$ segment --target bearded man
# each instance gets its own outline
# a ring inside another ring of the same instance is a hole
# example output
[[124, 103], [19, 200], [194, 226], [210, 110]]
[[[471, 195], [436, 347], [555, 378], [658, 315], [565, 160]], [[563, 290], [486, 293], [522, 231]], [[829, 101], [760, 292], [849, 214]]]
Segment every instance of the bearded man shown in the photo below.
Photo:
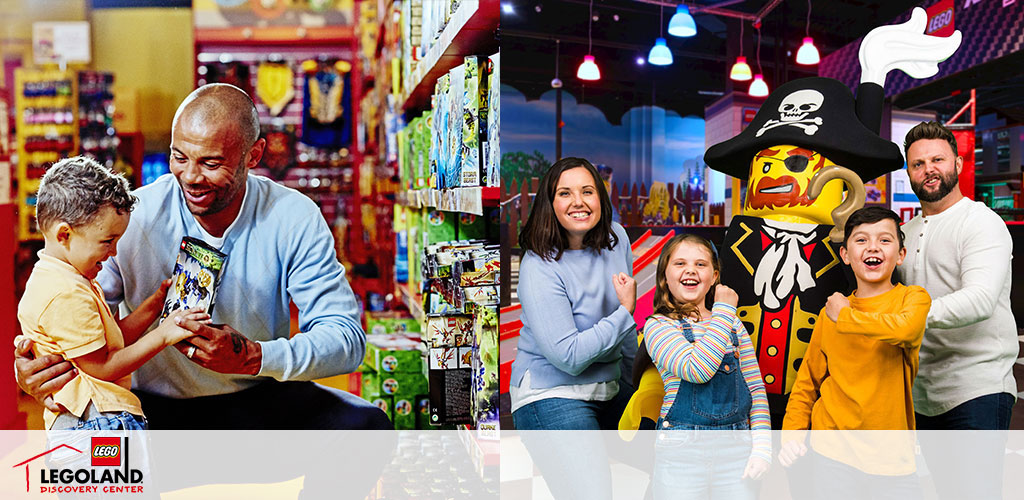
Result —
[[[920, 353], [920, 368], [912, 389], [918, 430], [1008, 430], [1012, 407], [1016, 399], [1016, 385], [1012, 371], [1019, 350], [1015, 320], [1010, 307], [1012, 239], [1003, 220], [983, 203], [968, 199], [959, 191], [958, 180], [963, 165], [953, 133], [937, 122], [925, 122], [908, 131], [905, 141], [908, 173], [913, 191], [921, 201], [921, 213], [905, 225], [907, 256], [899, 268], [907, 284], [923, 286], [933, 298]], [[1001, 485], [1001, 438], [990, 443], [970, 442], [949, 456], [959, 457], [960, 464], [933, 461], [943, 453], [932, 453], [922, 444], [941, 498], [998, 498]], [[977, 473], [984, 468], [993, 475], [982, 479]], [[961, 491], [963, 487], [980, 489]], [[960, 477], [965, 470], [969, 477]]]

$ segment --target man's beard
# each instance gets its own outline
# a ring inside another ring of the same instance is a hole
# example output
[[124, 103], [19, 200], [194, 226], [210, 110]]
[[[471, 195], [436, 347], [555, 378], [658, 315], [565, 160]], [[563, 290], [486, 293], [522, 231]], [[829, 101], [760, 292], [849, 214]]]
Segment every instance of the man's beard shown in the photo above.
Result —
[[927, 202], [936, 202], [942, 199], [954, 189], [958, 187], [958, 177], [955, 171], [947, 176], [940, 174], [936, 176], [940, 182], [938, 188], [933, 191], [925, 191], [924, 187], [924, 183], [928, 182], [932, 177], [927, 177], [919, 184], [911, 181], [911, 186], [913, 191], [920, 201]]

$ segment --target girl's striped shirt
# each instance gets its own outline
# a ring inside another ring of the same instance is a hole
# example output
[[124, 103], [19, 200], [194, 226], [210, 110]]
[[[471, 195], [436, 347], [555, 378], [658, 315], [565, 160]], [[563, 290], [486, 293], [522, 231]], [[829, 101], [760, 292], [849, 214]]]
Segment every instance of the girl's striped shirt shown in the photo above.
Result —
[[665, 394], [660, 416], [664, 418], [675, 399], [681, 380], [698, 384], [707, 383], [713, 376], [722, 362], [723, 357], [733, 351], [730, 332], [735, 330], [739, 341], [740, 369], [751, 395], [750, 425], [754, 438], [753, 454], [771, 462], [770, 418], [766, 393], [750, 338], [743, 325], [736, 315], [736, 308], [732, 305], [715, 302], [711, 317], [699, 322], [690, 322], [695, 342], [691, 343], [685, 337], [681, 327], [684, 320], [676, 320], [660, 315], [650, 316], [644, 328], [644, 336], [648, 350], [663, 379]]

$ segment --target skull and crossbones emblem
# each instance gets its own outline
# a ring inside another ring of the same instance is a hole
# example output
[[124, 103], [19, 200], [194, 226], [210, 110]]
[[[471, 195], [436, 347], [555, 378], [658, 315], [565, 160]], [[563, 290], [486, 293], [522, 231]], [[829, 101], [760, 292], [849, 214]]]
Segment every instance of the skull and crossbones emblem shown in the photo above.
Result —
[[756, 137], [760, 137], [765, 131], [785, 125], [793, 126], [803, 129], [806, 135], [813, 135], [818, 131], [819, 127], [823, 122], [821, 117], [808, 118], [808, 115], [820, 109], [824, 99], [822, 94], [816, 90], [810, 89], [803, 89], [794, 92], [785, 97], [778, 109], [780, 120], [769, 120], [756, 132]]

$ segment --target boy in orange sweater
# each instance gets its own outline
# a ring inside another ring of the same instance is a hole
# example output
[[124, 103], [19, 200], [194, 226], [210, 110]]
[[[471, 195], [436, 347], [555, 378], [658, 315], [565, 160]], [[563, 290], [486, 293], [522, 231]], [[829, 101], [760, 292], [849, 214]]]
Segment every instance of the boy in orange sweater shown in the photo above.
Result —
[[[832, 295], [819, 315], [789, 400], [783, 425], [783, 431], [830, 430], [891, 430], [908, 431], [916, 429], [911, 388], [918, 369], [918, 357], [931, 300], [924, 288], [891, 283], [894, 269], [906, 255], [898, 214], [882, 207], [867, 207], [856, 211], [847, 221], [840, 256], [852, 268], [858, 287], [848, 298], [838, 293]], [[810, 443], [815, 455], [814, 466], [816, 498], [875, 498], [884, 497], [903, 498], [920, 496], [914, 465], [913, 438], [909, 432], [881, 436], [877, 433], [812, 433]], [[779, 462], [787, 467], [807, 452], [803, 432], [784, 432]]]

